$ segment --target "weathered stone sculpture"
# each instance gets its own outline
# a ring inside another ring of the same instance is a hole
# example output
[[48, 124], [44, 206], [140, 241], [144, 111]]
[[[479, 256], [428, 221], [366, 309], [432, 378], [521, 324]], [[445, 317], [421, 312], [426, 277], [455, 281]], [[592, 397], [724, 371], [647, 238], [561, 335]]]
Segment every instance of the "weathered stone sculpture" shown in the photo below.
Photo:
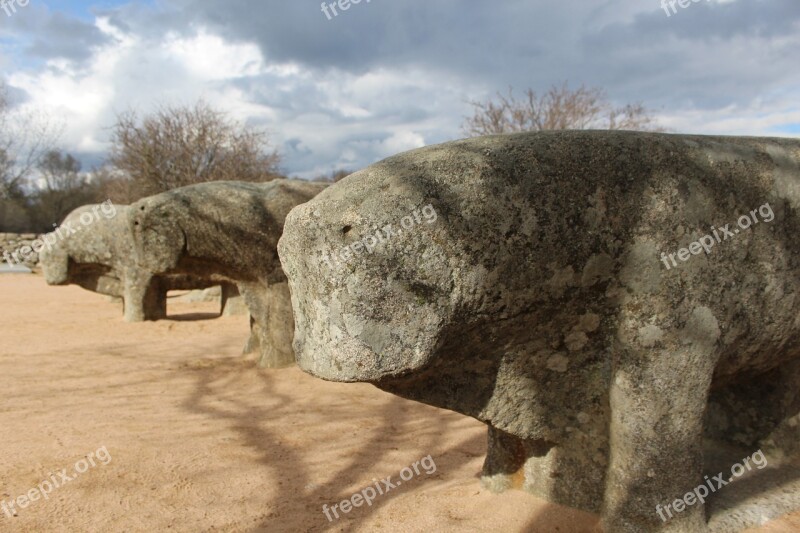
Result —
[[260, 351], [260, 366], [277, 368], [293, 364], [295, 360], [291, 345], [294, 326], [288, 286], [277, 255], [277, 242], [282, 232], [285, 218], [292, 208], [309, 200], [325, 188], [328, 184], [281, 179], [261, 184], [238, 182], [211, 182], [184, 187], [144, 199], [132, 205], [128, 217], [135, 242], [140, 265], [149, 275], [180, 274], [215, 278], [237, 284], [251, 315], [251, 337], [244, 351]]
[[602, 513], [606, 532], [703, 531], [706, 527], [702, 502], [662, 520], [656, 510], [703, 484], [702, 438], [705, 434], [755, 445], [799, 411], [800, 388], [800, 141], [782, 139], [713, 137], [615, 132], [556, 132], [485, 137], [429, 147], [394, 156], [350, 176], [289, 214], [278, 250], [291, 287], [296, 326], [294, 345], [300, 368], [321, 378], [345, 382], [370, 382], [394, 394], [475, 417], [489, 425], [489, 448], [482, 482], [496, 491], [516, 485], [556, 502]]
[[[41, 262], [46, 281], [51, 285], [63, 285], [74, 284], [97, 293], [122, 298], [125, 320], [132, 322], [166, 318], [166, 298], [169, 290], [189, 290], [206, 288], [221, 282], [189, 275], [148, 276], [136, 265], [132, 237], [127, 224], [128, 206], [106, 203], [82, 206], [70, 213], [58, 229], [44, 237], [45, 246], [41, 252]], [[222, 313], [226, 314], [231, 300], [239, 297], [235, 287], [225, 284], [222, 293]]]

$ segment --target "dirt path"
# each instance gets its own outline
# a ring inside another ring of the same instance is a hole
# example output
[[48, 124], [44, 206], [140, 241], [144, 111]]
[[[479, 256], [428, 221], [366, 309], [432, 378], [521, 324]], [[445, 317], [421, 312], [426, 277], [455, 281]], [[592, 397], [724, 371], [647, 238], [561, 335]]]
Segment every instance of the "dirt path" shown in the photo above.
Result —
[[[0, 275], [0, 505], [32, 490], [46, 480], [64, 483], [10, 517], [0, 506], [0, 531], [40, 532], [357, 531], [415, 532], [474, 531], [588, 531], [596, 521], [594, 516], [554, 506], [516, 490], [497, 497], [480, 488], [478, 477], [485, 452], [484, 426], [472, 419], [394, 397], [368, 385], [334, 384], [315, 379], [297, 370], [261, 371], [239, 355], [247, 335], [246, 317], [210, 318], [217, 304], [170, 304], [171, 320], [141, 324], [123, 324], [119, 305], [75, 287], [47, 288], [41, 277], [29, 275]], [[423, 468], [389, 492], [329, 522], [323, 510], [391, 475], [395, 485], [402, 469], [430, 455], [436, 469], [430, 474]], [[798, 531], [800, 522], [774, 522], [761, 531]], [[72, 481], [64, 482], [59, 473], [64, 469]]]

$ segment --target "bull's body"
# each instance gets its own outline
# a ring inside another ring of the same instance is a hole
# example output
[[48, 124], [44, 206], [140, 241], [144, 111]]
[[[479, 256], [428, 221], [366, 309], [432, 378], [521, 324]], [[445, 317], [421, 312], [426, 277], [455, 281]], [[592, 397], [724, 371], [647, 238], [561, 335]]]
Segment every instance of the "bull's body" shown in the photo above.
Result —
[[[122, 205], [113, 206], [109, 204], [86, 205], [76, 209], [67, 216], [58, 230], [44, 238], [49, 244], [42, 250], [41, 261], [46, 281], [51, 285], [65, 285], [74, 284], [92, 292], [122, 298], [125, 320], [132, 322], [166, 318], [166, 300], [168, 291], [202, 289], [219, 284], [218, 280], [186, 275], [151, 277], [143, 277], [143, 272], [136, 266], [132, 237], [128, 228], [126, 217], [129, 207]], [[223, 286], [222, 308], [225, 313], [228, 298], [239, 297], [234, 286]], [[109, 205], [114, 210], [105, 212]]]
[[323, 183], [281, 179], [259, 184], [225, 181], [204, 183], [180, 188], [141, 200], [131, 206], [127, 221], [134, 238], [139, 264], [151, 276], [184, 275], [214, 278], [237, 284], [251, 315], [252, 334], [245, 351], [261, 351], [261, 366], [280, 367], [295, 363], [291, 346], [293, 323], [287, 283], [278, 258], [276, 249], [286, 215], [294, 207], [309, 200], [328, 185]]
[[[698, 531], [706, 526], [701, 504], [663, 523], [654, 510], [702, 483], [701, 441], [704, 433], [723, 438], [746, 435], [754, 445], [798, 410], [800, 332], [800, 142], [793, 140], [599, 132], [563, 132], [486, 137], [425, 148], [389, 158], [349, 177], [289, 215], [279, 250], [291, 287], [296, 322], [295, 349], [300, 367], [318, 377], [339, 381], [365, 381], [402, 396], [469, 415], [489, 424], [490, 444], [483, 481], [496, 490], [511, 486], [514, 473], [524, 468], [526, 489], [555, 501], [602, 512], [609, 531]], [[374, 250], [335, 267], [319, 259], [429, 203], [438, 211], [438, 222], [400, 233]], [[728, 224], [730, 235], [685, 261], [669, 256]], [[738, 217], [755, 212], [759, 222], [734, 233]], [[768, 223], [757, 211], [767, 204], [774, 217]], [[740, 417], [742, 405], [759, 416]], [[713, 416], [704, 422], [709, 402], [714, 403]]]

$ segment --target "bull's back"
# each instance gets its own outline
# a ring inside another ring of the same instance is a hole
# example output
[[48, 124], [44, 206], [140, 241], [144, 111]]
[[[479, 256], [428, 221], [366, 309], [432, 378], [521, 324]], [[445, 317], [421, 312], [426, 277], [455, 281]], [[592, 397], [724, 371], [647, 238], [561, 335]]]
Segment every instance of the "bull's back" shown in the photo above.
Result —
[[[411, 152], [387, 160], [377, 169], [415, 192], [422, 191], [437, 204], [451, 238], [468, 258], [465, 262], [482, 280], [473, 300], [459, 303], [468, 312], [462, 319], [517, 316], [520, 322], [551, 308], [553, 320], [562, 320], [564, 308], [603, 318], [595, 336], [598, 346], [616, 343], [621, 327], [654, 333], [645, 342], [651, 349], [680, 347], [697, 316], [703, 316], [716, 349], [708, 356], [718, 358], [717, 376], [723, 378], [747, 371], [764, 371], [798, 355], [800, 319], [800, 141], [785, 139], [718, 137], [617, 132], [560, 132], [489, 137], [456, 142]], [[702, 239], [710, 251], [696, 253]]]

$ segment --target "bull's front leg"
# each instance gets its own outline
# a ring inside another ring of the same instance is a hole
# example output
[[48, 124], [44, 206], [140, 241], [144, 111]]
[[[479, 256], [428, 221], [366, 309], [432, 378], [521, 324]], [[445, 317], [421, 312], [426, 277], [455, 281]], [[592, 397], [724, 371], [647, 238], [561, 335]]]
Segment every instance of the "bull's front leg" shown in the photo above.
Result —
[[150, 282], [149, 278], [140, 276], [126, 275], [123, 284], [123, 296], [124, 320], [127, 322], [141, 322], [145, 321], [144, 301]]
[[[703, 465], [702, 456], [703, 419], [715, 363], [713, 348], [714, 334], [699, 333], [695, 339], [687, 335], [683, 347], [678, 339], [666, 343], [670, 349], [646, 349], [630, 345], [618, 347], [610, 391], [610, 458], [602, 516], [604, 531], [615, 533], [662, 532], [707, 532], [704, 503], [709, 492], [702, 476]], [[703, 329], [696, 324], [694, 330]]]
[[481, 482], [483, 487], [495, 493], [499, 493], [512, 488], [522, 488], [522, 470], [525, 463], [525, 450], [521, 439], [489, 425], [488, 430], [488, 440], [487, 455], [483, 467]]
[[521, 439], [489, 425], [488, 448], [481, 481], [483, 486], [493, 492], [501, 492], [511, 488], [521, 489], [552, 502], [592, 512], [598, 512], [602, 506], [606, 461], [605, 453], [598, 458], [594, 448], [599, 447], [606, 451], [606, 440], [601, 437], [593, 439], [591, 445], [584, 442], [577, 435], [559, 445], [542, 439]]
[[140, 322], [148, 320], [158, 320], [166, 317], [166, 300], [167, 292], [162, 282], [155, 276], [143, 273], [136, 273], [125, 276], [123, 291], [124, 319], [128, 322]]

